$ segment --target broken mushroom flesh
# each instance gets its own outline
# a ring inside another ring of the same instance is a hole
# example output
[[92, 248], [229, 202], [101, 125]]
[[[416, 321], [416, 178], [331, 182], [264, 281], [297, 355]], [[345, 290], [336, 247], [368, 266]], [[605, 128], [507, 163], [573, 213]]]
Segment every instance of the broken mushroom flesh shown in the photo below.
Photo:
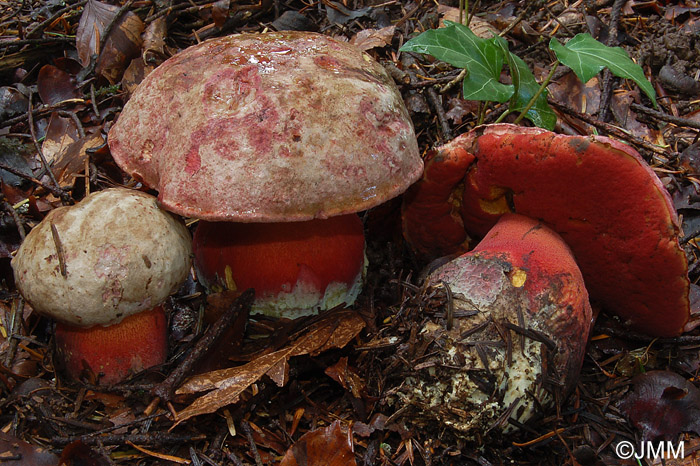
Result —
[[[429, 155], [423, 180], [410, 189], [405, 199], [403, 224], [406, 238], [419, 254], [428, 257], [465, 251], [469, 236], [477, 238], [486, 233], [503, 213], [512, 212], [538, 219], [560, 234], [573, 251], [592, 298], [634, 330], [656, 336], [672, 336], [681, 333], [689, 317], [687, 262], [678, 240], [678, 220], [669, 195], [660, 181], [638, 153], [628, 146], [605, 137], [564, 136], [540, 129], [499, 124], [479, 127], [454, 139]], [[445, 162], [459, 168], [461, 176], [454, 174], [442, 184], [432, 181], [445, 167]]]
[[[54, 209], [28, 234], [12, 262], [16, 286], [35, 311], [52, 318], [68, 331], [83, 336], [87, 331], [72, 331], [71, 327], [94, 328], [118, 325], [127, 318], [157, 307], [180, 286], [189, 272], [191, 260], [191, 241], [189, 233], [182, 223], [158, 207], [154, 197], [137, 191], [115, 188], [89, 195], [78, 204]], [[113, 372], [105, 373], [104, 379], [112, 382], [121, 378], [131, 371], [143, 368], [142, 361], [151, 361], [149, 345], [138, 344], [127, 351], [132, 353], [134, 364], [116, 364]], [[82, 358], [88, 358], [90, 352], [109, 353], [124, 342], [94, 339], [95, 346], [86, 353], [58, 350], [59, 354], [69, 355], [78, 361], [65, 361], [65, 367], [80, 367]], [[141, 333], [141, 340], [151, 339], [166, 341], [165, 326], [152, 324], [152, 317], [141, 326], [131, 324], [131, 329], [159, 327], [159, 334]], [[158, 359], [164, 359], [165, 353], [161, 352]], [[83, 345], [76, 342], [75, 347]]]
[[582, 276], [568, 247], [558, 234], [537, 221], [513, 214], [503, 216], [475, 249], [443, 265], [429, 275], [425, 286], [449, 289], [451, 311], [427, 320], [419, 334], [421, 340], [430, 344], [426, 352], [433, 352], [433, 364], [425, 364], [407, 379], [400, 393], [401, 400], [411, 407], [418, 407], [410, 419], [418, 425], [430, 425], [435, 423], [452, 428], [462, 436], [480, 435], [493, 429], [509, 431], [508, 418], [521, 423], [551, 407], [555, 399], [561, 400], [575, 385], [582, 363], [592, 318], [592, 313]]
[[[423, 167], [411, 121], [398, 89], [382, 66], [361, 50], [323, 35], [306, 32], [273, 32], [261, 34], [240, 34], [208, 41], [187, 49], [163, 63], [141, 83], [109, 133], [109, 145], [115, 160], [124, 170], [159, 192], [159, 201], [167, 209], [181, 215], [200, 219], [199, 229], [213, 231], [207, 222], [279, 223], [274, 229], [297, 231], [297, 226], [286, 228], [283, 223], [313, 221], [364, 211], [399, 195], [419, 177]], [[343, 298], [349, 306], [357, 293], [354, 289]], [[206, 280], [208, 265], [196, 263]], [[234, 276], [237, 288], [246, 280]], [[301, 303], [307, 297], [290, 298]]]

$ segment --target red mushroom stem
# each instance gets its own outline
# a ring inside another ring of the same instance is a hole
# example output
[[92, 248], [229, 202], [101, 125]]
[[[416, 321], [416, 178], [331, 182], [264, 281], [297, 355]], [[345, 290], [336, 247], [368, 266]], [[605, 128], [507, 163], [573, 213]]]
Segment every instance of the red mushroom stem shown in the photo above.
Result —
[[200, 281], [210, 288], [218, 287], [243, 290], [253, 287], [257, 293], [252, 312], [289, 317], [310, 314], [314, 308], [329, 309], [343, 303], [352, 304], [360, 290], [365, 267], [363, 224], [355, 213], [322, 220], [318, 219], [304, 222], [270, 223], [200, 222], [195, 232], [193, 240], [194, 262]]
[[82, 376], [94, 374], [99, 377], [99, 383], [107, 385], [115, 384], [144, 369], [164, 363], [167, 357], [167, 320], [162, 305], [155, 308], [132, 315], [118, 323], [108, 326], [79, 327], [63, 323], [57, 323], [55, 331], [55, 343], [60, 362], [69, 377], [77, 380]]

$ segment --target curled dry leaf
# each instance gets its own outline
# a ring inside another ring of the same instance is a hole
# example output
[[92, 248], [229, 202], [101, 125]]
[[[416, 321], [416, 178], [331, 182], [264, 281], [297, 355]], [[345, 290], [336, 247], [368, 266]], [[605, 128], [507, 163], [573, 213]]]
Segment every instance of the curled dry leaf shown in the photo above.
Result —
[[334, 421], [329, 427], [316, 429], [303, 435], [285, 454], [280, 466], [295, 466], [299, 465], [318, 466], [352, 466], [356, 465], [353, 449], [353, 444], [351, 435], [342, 431], [340, 421]]
[[624, 399], [620, 406], [621, 410], [626, 413], [630, 421], [642, 432], [642, 436], [645, 441], [660, 439], [672, 439], [682, 432], [694, 432], [700, 435], [700, 390], [680, 375], [667, 371], [651, 371], [638, 376], [633, 379], [633, 392]]
[[199, 392], [209, 391], [179, 413], [177, 424], [194, 416], [210, 413], [238, 401], [240, 394], [264, 375], [268, 375], [280, 386], [287, 382], [288, 359], [294, 356], [305, 355], [313, 356], [332, 348], [342, 348], [358, 335], [365, 325], [364, 320], [353, 310], [343, 310], [339, 312], [330, 312], [308, 328], [306, 332], [285, 348], [259, 357], [242, 366], [214, 371], [198, 375], [188, 379], [175, 393], [179, 395], [191, 394]]
[[357, 33], [349, 42], [362, 50], [368, 50], [377, 47], [383, 47], [391, 44], [396, 26], [389, 26], [379, 29], [365, 29]]

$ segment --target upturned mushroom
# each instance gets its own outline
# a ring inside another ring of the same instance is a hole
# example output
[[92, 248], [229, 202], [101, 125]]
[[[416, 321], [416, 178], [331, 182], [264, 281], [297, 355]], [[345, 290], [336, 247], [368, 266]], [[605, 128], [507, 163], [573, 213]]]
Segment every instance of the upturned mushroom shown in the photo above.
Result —
[[59, 358], [69, 376], [78, 379], [86, 369], [99, 376], [101, 384], [115, 384], [131, 374], [164, 362], [167, 355], [167, 325], [162, 302], [185, 281], [191, 265], [191, 241], [189, 233], [182, 223], [158, 207], [154, 197], [137, 191], [115, 188], [91, 194], [76, 205], [54, 209], [27, 235], [12, 262], [16, 286], [34, 310], [56, 321], [55, 341]]
[[592, 320], [592, 313], [582, 275], [569, 248], [558, 234], [535, 220], [515, 214], [504, 214], [475, 249], [441, 266], [429, 275], [426, 286], [448, 287], [451, 298], [449, 315], [439, 321], [431, 320], [420, 331], [418, 339], [433, 345], [430, 351], [432, 364], [423, 363], [421, 368], [406, 378], [400, 392], [401, 399], [411, 411], [411, 423], [428, 426], [436, 422], [450, 427], [465, 436], [481, 435], [499, 426], [496, 431], [510, 430], [509, 418], [522, 423], [551, 406], [557, 393], [560, 399], [568, 394], [577, 381]]
[[592, 300], [599, 302], [602, 308], [619, 316], [623, 323], [634, 330], [654, 336], [673, 336], [681, 333], [689, 317], [687, 262], [678, 240], [678, 220], [669, 195], [658, 178], [636, 151], [626, 145], [604, 137], [565, 136], [539, 129], [500, 124], [479, 127], [456, 138], [428, 155], [423, 179], [411, 188], [404, 199], [403, 224], [405, 237], [417, 252], [427, 258], [468, 250], [468, 236], [477, 237], [484, 235], [504, 213], [515, 212], [541, 221], [559, 234], [572, 250], [583, 275]]
[[304, 32], [232, 35], [193, 46], [164, 62], [140, 84], [109, 134], [109, 146], [116, 162], [128, 173], [157, 191], [160, 204], [175, 214], [201, 219], [194, 235], [195, 266], [203, 282], [237, 288], [252, 287], [257, 291], [253, 312], [295, 317], [344, 303], [351, 305], [360, 289], [365, 266], [363, 227], [356, 214], [399, 195], [420, 176], [423, 168], [411, 122], [400, 95], [388, 73], [368, 55], [350, 45], [319, 34]]

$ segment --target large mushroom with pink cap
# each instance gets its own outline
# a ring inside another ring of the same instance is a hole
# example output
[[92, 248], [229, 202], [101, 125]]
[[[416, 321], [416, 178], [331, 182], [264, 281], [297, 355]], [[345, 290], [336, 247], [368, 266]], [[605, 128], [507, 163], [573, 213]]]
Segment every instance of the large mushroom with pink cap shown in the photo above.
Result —
[[689, 317], [689, 283], [686, 257], [678, 242], [678, 220], [669, 195], [659, 179], [635, 150], [624, 144], [605, 137], [565, 136], [540, 129], [499, 124], [477, 127], [428, 154], [423, 178], [404, 197], [403, 224], [405, 237], [418, 254], [427, 258], [467, 251], [470, 239], [484, 236], [503, 214], [512, 212], [535, 219], [557, 232], [571, 249], [583, 275], [590, 298], [604, 309], [616, 315], [631, 329], [653, 336], [674, 336], [681, 333]]
[[195, 264], [201, 281], [211, 287], [256, 288], [255, 312], [292, 317], [353, 302], [360, 288], [365, 267], [363, 225], [356, 214], [399, 195], [420, 177], [423, 168], [413, 128], [399, 92], [382, 66], [361, 50], [326, 36], [307, 32], [240, 34], [208, 41], [186, 49], [163, 63], [140, 84], [109, 133], [109, 145], [115, 160], [125, 171], [157, 191], [161, 206], [180, 215], [200, 219], [194, 238]]

